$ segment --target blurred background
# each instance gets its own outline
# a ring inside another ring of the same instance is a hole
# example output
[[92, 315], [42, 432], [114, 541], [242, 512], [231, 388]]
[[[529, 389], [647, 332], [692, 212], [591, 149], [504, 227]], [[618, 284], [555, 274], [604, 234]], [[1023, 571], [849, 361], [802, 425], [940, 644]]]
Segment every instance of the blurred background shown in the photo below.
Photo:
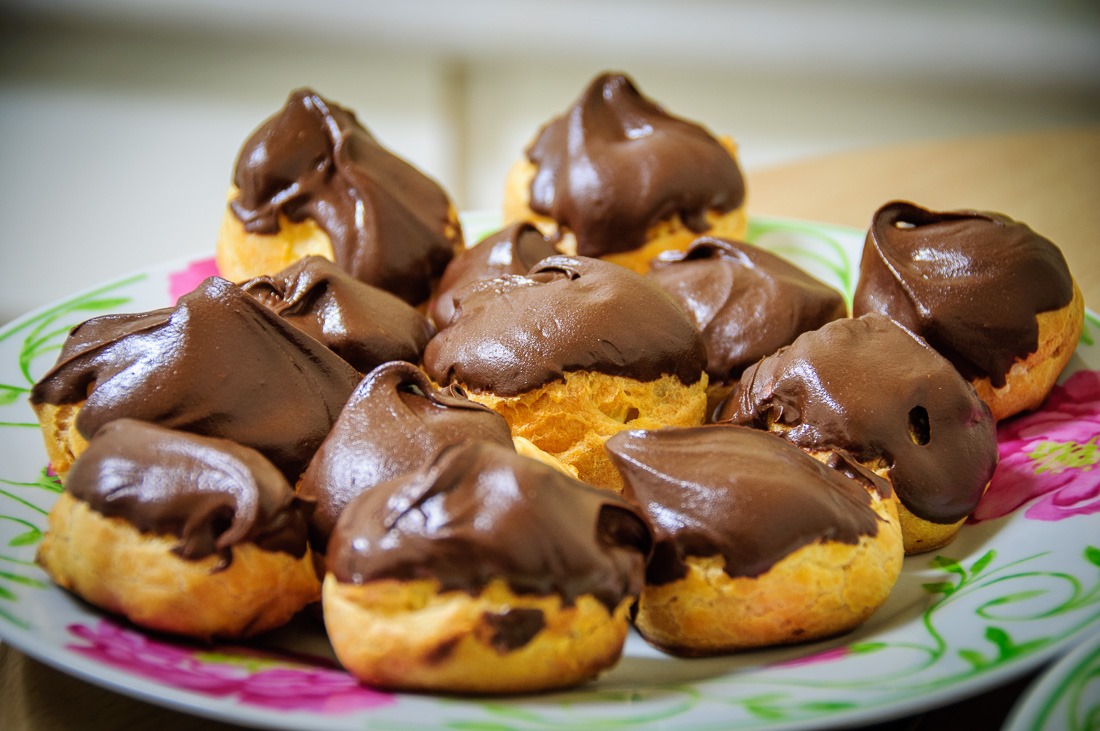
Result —
[[0, 289], [0, 322], [80, 289], [166, 259], [211, 253], [238, 147], [255, 127], [282, 105], [291, 89], [305, 85], [352, 109], [382, 143], [440, 181], [463, 210], [498, 208], [505, 173], [543, 123], [567, 108], [593, 76], [606, 68], [627, 71], [644, 93], [673, 112], [738, 140], [751, 196], [753, 170], [840, 150], [905, 141], [1100, 124], [1100, 4], [1092, 0], [930, 0], [836, 0], [828, 3], [786, 0], [755, 4], [712, 0], [560, 0], [551, 4], [521, 0], [404, 0], [400, 2], [145, 0], [0, 0], [0, 208], [3, 285]]

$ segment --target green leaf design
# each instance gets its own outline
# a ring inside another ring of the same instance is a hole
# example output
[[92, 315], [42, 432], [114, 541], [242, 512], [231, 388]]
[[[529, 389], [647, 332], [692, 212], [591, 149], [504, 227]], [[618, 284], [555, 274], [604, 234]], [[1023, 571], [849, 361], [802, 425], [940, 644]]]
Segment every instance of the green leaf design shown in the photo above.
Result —
[[21, 546], [32, 545], [40, 541], [43, 536], [43, 532], [37, 528], [32, 529], [16, 536], [9, 541], [8, 545], [12, 547], [17, 547]]
[[1084, 556], [1087, 561], [1100, 568], [1100, 549], [1092, 545], [1085, 547]]
[[993, 550], [989, 550], [972, 565], [970, 573], [972, 577], [977, 577], [994, 559], [997, 553]]
[[865, 654], [881, 650], [889, 646], [884, 642], [866, 642], [864, 643], [856, 643], [849, 646], [849, 652], [856, 654]]
[[14, 583], [20, 584], [34, 588], [44, 588], [48, 585], [40, 580], [34, 578], [8, 572], [0, 571], [0, 579], [5, 579]]
[[483, 721], [463, 720], [449, 722], [446, 726], [448, 728], [459, 729], [463, 731], [515, 731], [515, 727], [503, 723]]
[[30, 392], [30, 389], [19, 386], [4, 385], [0, 383], [0, 406], [5, 406], [21, 400]]
[[820, 701], [800, 704], [798, 707], [803, 710], [816, 713], [829, 713], [852, 709], [858, 707], [857, 703], [841, 701]]
[[967, 573], [958, 560], [937, 554], [932, 560], [932, 565], [936, 567], [958, 575], [965, 581], [967, 577]]
[[958, 651], [958, 655], [969, 663], [975, 672], [983, 669], [991, 664], [982, 654], [974, 650], [964, 649]]
[[934, 582], [932, 583], [926, 583], [922, 584], [922, 588], [929, 593], [936, 594], [942, 594], [949, 597], [956, 589], [956, 585], [948, 582]]

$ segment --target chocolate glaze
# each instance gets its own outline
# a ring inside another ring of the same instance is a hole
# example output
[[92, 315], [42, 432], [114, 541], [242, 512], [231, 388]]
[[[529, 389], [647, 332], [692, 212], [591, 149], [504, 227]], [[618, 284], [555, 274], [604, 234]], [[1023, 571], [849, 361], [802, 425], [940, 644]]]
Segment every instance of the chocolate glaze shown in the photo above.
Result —
[[969, 380], [987, 377], [995, 388], [1003, 386], [1014, 360], [1025, 358], [1039, 347], [1036, 314], [1065, 307], [1073, 300], [1073, 282], [1062, 252], [1052, 243], [1025, 225], [1001, 214], [975, 211], [935, 212], [906, 202], [894, 201], [883, 206], [874, 215], [862, 255], [860, 279], [852, 305], [855, 315], [880, 311], [924, 338]]
[[701, 126], [667, 114], [661, 107], [640, 94], [630, 79], [620, 74], [602, 74], [594, 79], [571, 108], [545, 126], [527, 152], [527, 157], [537, 168], [530, 190], [530, 208], [575, 233], [579, 255], [598, 256], [637, 249], [644, 243], [646, 231], [658, 222], [678, 216], [686, 227], [699, 234], [709, 229], [704, 216], [707, 211], [726, 213], [739, 207], [744, 199], [744, 182], [737, 163], [715, 138]]
[[328, 101], [309, 88], [293, 91], [282, 109], [259, 127], [241, 148], [233, 178], [240, 194], [229, 206], [248, 232], [271, 235], [278, 233], [280, 214], [296, 223], [310, 218], [331, 238], [337, 264], [358, 279], [391, 292], [414, 305], [428, 300], [431, 279], [440, 275], [461, 241], [449, 199], [440, 185], [380, 145], [350, 111]]
[[491, 279], [507, 274], [518, 275], [526, 274], [537, 262], [558, 253], [551, 241], [547, 239], [531, 224], [523, 222], [510, 225], [486, 237], [475, 246], [459, 254], [448, 265], [440, 281], [429, 307], [429, 314], [436, 327], [441, 329], [447, 326], [454, 317], [454, 295], [466, 285], [478, 280]]
[[586, 257], [552, 256], [540, 262], [525, 276], [508, 275], [469, 284], [454, 296], [459, 315], [428, 343], [424, 357], [425, 370], [438, 384], [455, 382], [470, 390], [513, 396], [560, 379], [569, 371], [591, 371], [649, 382], [671, 373], [690, 386], [701, 379], [706, 356], [701, 336], [673, 300], [654, 282], [619, 265]]
[[431, 465], [366, 491], [348, 505], [339, 520], [328, 546], [327, 567], [339, 582], [359, 584], [382, 579], [409, 580], [435, 578], [443, 591], [462, 590], [476, 596], [493, 578], [505, 581], [516, 594], [559, 595], [567, 606], [583, 595], [591, 595], [611, 610], [625, 598], [639, 594], [652, 536], [639, 508], [609, 491], [590, 487], [554, 469], [493, 443], [470, 442], [444, 450]]
[[669, 293], [693, 319], [704, 338], [708, 359], [707, 371], [712, 383], [725, 383], [737, 378], [747, 366], [793, 341], [800, 334], [847, 315], [847, 307], [841, 294], [780, 257], [746, 243], [702, 236], [685, 251], [665, 251], [651, 263], [649, 275]]
[[79, 433], [90, 440], [105, 423], [123, 417], [135, 418], [194, 433], [225, 438], [261, 451], [294, 482], [324, 438], [360, 378], [352, 367], [320, 343], [288, 324], [232, 283], [213, 276], [181, 298], [175, 307], [143, 313], [105, 316], [89, 320], [71, 330], [56, 364], [31, 390], [31, 403], [82, 404], [74, 424]]
[[360, 282], [323, 257], [309, 255], [276, 274], [259, 277], [240, 284], [243, 289], [284, 319], [326, 345], [362, 374], [383, 363], [398, 360], [418, 362], [428, 341], [435, 331], [427, 319], [405, 301], [381, 289]]
[[119, 419], [102, 427], [70, 469], [65, 487], [72, 496], [106, 517], [123, 519], [141, 532], [175, 536], [180, 539], [173, 551], [184, 559], [195, 560], [218, 554], [225, 566], [229, 565], [232, 547], [250, 542], [263, 550], [284, 552], [300, 559], [306, 552], [308, 502], [295, 497], [293, 489], [275, 466], [255, 450], [221, 439], [198, 436], [131, 419]]
[[511, 448], [513, 443], [508, 425], [502, 416], [452, 390], [441, 390], [434, 387], [424, 373], [410, 363], [392, 362], [380, 366], [365, 377], [354, 392], [302, 477], [298, 487], [300, 494], [318, 502], [311, 521], [314, 543], [322, 552], [341, 512], [354, 497], [376, 485], [429, 464], [440, 450], [450, 445], [475, 440], [489, 441]]
[[915, 515], [935, 523], [950, 524], [971, 513], [998, 463], [995, 427], [990, 411], [950, 363], [919, 338], [882, 315], [868, 314], [856, 319], [837, 320], [796, 339], [793, 344], [751, 366], [716, 415], [718, 419], [759, 428], [779, 427], [784, 438], [807, 449], [848, 451], [862, 462], [884, 461], [898, 498]]
[[845, 470], [832, 469], [781, 438], [765, 431], [724, 425], [698, 427], [623, 431], [613, 437], [605, 444], [626, 485], [625, 496], [639, 503], [654, 527], [655, 549], [646, 574], [647, 584], [665, 584], [687, 576], [686, 557], [724, 556], [724, 572], [731, 577], [758, 577], [796, 549], [823, 541], [856, 545], [862, 536], [877, 536], [879, 518], [871, 508], [870, 490], [885, 498], [891, 494], [889, 484], [844, 455], [833, 453], [833, 462]]
[[502, 655], [525, 646], [546, 626], [545, 614], [541, 609], [517, 607], [496, 613], [484, 612], [481, 618], [485, 626], [491, 630], [486, 642]]

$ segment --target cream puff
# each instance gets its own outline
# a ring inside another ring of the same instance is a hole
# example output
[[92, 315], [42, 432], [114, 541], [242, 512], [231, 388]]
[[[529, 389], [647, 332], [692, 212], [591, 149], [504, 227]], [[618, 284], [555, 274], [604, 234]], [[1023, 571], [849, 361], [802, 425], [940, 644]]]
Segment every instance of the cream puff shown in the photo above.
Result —
[[241, 147], [217, 242], [216, 259], [221, 275], [237, 282], [281, 270], [310, 253], [326, 257], [360, 281], [388, 290], [414, 306], [428, 301], [432, 281], [438, 278], [453, 255], [464, 247], [457, 211], [441, 185], [381, 145], [351, 112], [307, 88], [292, 92], [283, 108], [263, 123]]
[[672, 115], [640, 93], [632, 81], [623, 74], [605, 73], [595, 77], [574, 104], [560, 116], [545, 125], [507, 176], [503, 206], [505, 222], [531, 221], [556, 242], [565, 254], [604, 258], [645, 274], [650, 260], [663, 250], [683, 249], [700, 234], [743, 239], [747, 224], [744, 206], [745, 188], [734, 143], [728, 138], [718, 139], [698, 124]]
[[594, 489], [545, 465], [490, 442], [469, 442], [447, 449], [430, 465], [362, 493], [342, 512], [328, 546], [323, 608], [327, 632], [340, 662], [365, 684], [392, 689], [455, 693], [499, 693], [534, 692], [577, 685], [597, 676], [618, 662], [629, 627], [628, 612], [642, 586], [644, 566], [653, 538], [637, 507], [608, 491]]
[[932, 211], [907, 202], [893, 201], [876, 211], [866, 238], [853, 305], [853, 313], [882, 312], [918, 335], [949, 360], [976, 389], [998, 420], [1041, 405], [1075, 350], [1083, 328], [1085, 301], [1058, 247], [1026, 225], [998, 213], [971, 211]]

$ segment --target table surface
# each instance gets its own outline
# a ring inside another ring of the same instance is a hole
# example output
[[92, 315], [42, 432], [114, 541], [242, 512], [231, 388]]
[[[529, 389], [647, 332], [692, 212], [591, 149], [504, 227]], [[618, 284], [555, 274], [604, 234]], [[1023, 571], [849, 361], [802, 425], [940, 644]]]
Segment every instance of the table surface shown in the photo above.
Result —
[[[748, 207], [752, 215], [784, 216], [866, 228], [873, 212], [888, 200], [905, 199], [933, 209], [975, 209], [999, 211], [1027, 223], [1060, 246], [1085, 295], [1086, 303], [1095, 309], [1100, 303], [1100, 248], [1093, 219], [1100, 211], [1100, 127], [1087, 129], [1047, 130], [1024, 134], [923, 142], [846, 152], [748, 173]], [[185, 729], [227, 729], [236, 727], [190, 716], [120, 695], [58, 672], [6, 646], [0, 645], [0, 729], [56, 730], [131, 727], [173, 731]], [[956, 722], [963, 714], [974, 719], [968, 726], [976, 730], [998, 728], [1015, 699], [1031, 679], [1030, 675], [972, 700], [914, 718], [883, 724], [878, 728], [912, 731], [939, 726], [949, 713]]]

